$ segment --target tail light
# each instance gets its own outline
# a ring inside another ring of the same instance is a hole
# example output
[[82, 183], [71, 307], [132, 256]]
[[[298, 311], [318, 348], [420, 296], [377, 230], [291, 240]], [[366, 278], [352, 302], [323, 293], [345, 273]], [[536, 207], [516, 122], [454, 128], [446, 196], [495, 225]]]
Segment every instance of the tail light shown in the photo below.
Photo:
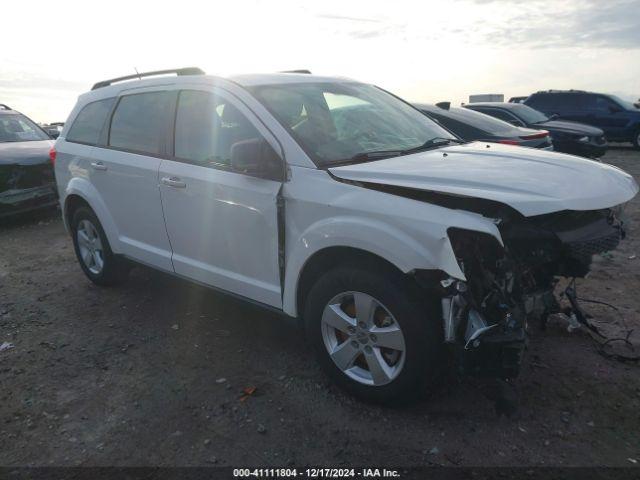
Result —
[[57, 153], [55, 149], [55, 147], [51, 147], [49, 151], [49, 156], [52, 166], [55, 167], [55, 165]]
[[544, 130], [541, 130], [540, 132], [533, 134], [522, 136], [519, 138], [526, 140], [541, 139], [549, 136], [549, 132]]
[[[520, 142], [516, 140], [508, 140], [504, 139], [506, 140], [499, 140], [498, 144], [499, 143], [501, 144], [514, 145], [520, 145]], [[523, 138], [522, 136], [521, 138]]]

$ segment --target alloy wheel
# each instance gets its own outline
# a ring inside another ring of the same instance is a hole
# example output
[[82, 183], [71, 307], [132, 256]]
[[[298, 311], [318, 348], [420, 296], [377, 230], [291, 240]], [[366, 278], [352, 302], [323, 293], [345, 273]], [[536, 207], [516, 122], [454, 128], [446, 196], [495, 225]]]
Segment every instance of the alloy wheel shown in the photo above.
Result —
[[102, 244], [100, 237], [96, 228], [91, 221], [84, 219], [78, 223], [76, 234], [77, 241], [81, 259], [88, 270], [95, 275], [99, 275], [102, 271], [104, 267], [104, 253]]
[[399, 324], [387, 308], [379, 301], [370, 295], [360, 292], [343, 292], [332, 298], [324, 308], [321, 321], [321, 327], [324, 344], [330, 357], [338, 368], [350, 378], [362, 384], [374, 386], [379, 386], [387, 384], [394, 380], [401, 372], [404, 364], [406, 353], [405, 339]]

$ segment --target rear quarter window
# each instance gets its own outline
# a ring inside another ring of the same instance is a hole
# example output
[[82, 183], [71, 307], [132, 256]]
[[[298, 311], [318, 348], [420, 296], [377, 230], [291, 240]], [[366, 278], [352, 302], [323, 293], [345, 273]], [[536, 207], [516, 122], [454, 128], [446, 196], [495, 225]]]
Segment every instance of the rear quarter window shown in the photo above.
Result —
[[115, 98], [109, 98], [87, 104], [80, 112], [71, 126], [66, 137], [67, 141], [94, 145], [98, 143], [101, 132], [107, 117], [113, 105]]

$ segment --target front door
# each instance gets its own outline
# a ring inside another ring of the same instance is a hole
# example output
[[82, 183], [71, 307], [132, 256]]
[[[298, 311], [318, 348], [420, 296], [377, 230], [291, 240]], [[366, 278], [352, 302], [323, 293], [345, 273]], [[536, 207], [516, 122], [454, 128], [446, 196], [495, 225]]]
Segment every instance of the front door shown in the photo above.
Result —
[[232, 96], [224, 91], [184, 90], [179, 93], [175, 124], [174, 154], [172, 159], [162, 161], [159, 174], [162, 203], [166, 225], [173, 252], [172, 258], [175, 272], [189, 278], [272, 306], [281, 307], [281, 293], [278, 258], [278, 225], [277, 198], [282, 182], [249, 176], [232, 170], [230, 164], [231, 148], [236, 143], [262, 137], [277, 147], [275, 140], [249, 110]]
[[584, 107], [587, 112], [586, 123], [602, 129], [608, 139], [615, 139], [624, 136], [625, 128], [628, 122], [622, 107], [605, 96], [590, 94], [592, 95], [584, 95]]

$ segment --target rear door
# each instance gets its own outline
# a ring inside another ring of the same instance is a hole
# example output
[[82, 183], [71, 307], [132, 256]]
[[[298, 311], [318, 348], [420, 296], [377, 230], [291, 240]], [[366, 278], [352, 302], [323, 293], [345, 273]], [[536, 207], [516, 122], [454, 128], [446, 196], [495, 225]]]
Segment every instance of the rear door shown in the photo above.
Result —
[[122, 253], [132, 258], [160, 269], [172, 271], [171, 250], [164, 222], [158, 184], [158, 171], [161, 161], [160, 156], [165, 152], [176, 92], [142, 89], [126, 92], [117, 99], [101, 141], [92, 151], [89, 172], [91, 182], [99, 192], [115, 222]]
[[173, 264], [177, 274], [278, 308], [282, 306], [278, 255], [279, 251], [278, 209], [277, 201], [282, 182], [248, 175], [231, 170], [230, 154], [233, 144], [262, 137], [279, 153], [280, 149], [274, 137], [246, 107], [228, 92], [214, 87], [209, 90], [183, 90], [179, 93], [175, 122], [175, 144], [172, 158], [163, 161], [160, 168], [160, 187], [166, 226], [173, 250]]
[[584, 103], [586, 95], [579, 93], [560, 93], [558, 94], [550, 95], [550, 98], [555, 100], [554, 107], [552, 110], [551, 114], [557, 114], [560, 119], [570, 120], [588, 124], [594, 124], [589, 122], [588, 113], [584, 106]]
[[580, 110], [577, 94], [560, 92], [558, 93], [544, 93], [534, 94], [525, 101], [525, 105], [527, 105], [550, 116], [555, 115], [562, 119], [581, 121], [579, 119], [586, 113]]

